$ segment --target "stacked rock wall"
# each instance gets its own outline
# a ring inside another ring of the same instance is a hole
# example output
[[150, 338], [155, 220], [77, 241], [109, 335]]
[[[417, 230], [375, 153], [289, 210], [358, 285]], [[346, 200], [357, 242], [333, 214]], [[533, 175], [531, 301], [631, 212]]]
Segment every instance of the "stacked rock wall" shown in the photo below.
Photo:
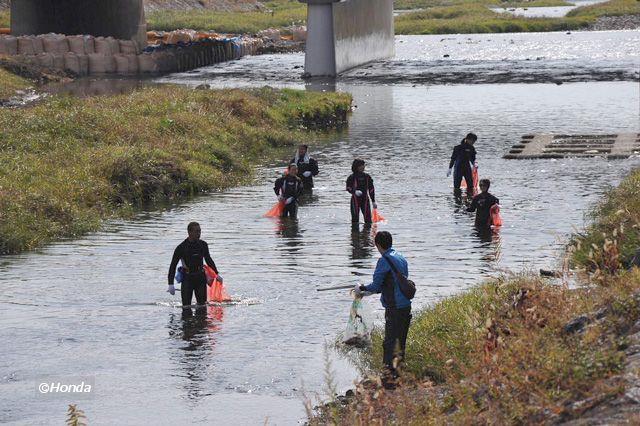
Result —
[[128, 75], [180, 72], [256, 54], [263, 43], [262, 39], [241, 37], [233, 38], [210, 38], [186, 43], [168, 44], [147, 47], [143, 53], [139, 51], [136, 43], [131, 40], [118, 40], [111, 37], [96, 37], [84, 35], [68, 36], [56, 34], [48, 34], [37, 36], [23, 36], [17, 37], [6, 35], [0, 36], [0, 56], [10, 56], [17, 60], [36, 64], [50, 69], [67, 71], [79, 76], [111, 74]]

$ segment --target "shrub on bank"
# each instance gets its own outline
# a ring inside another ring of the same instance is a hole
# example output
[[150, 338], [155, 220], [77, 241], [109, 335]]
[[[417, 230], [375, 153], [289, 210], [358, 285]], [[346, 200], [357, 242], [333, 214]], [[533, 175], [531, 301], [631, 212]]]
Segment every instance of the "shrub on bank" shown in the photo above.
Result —
[[604, 3], [587, 6], [583, 6], [570, 11], [566, 16], [573, 17], [584, 17], [595, 18], [603, 16], [611, 16], [634, 15], [640, 14], [640, 2], [636, 0], [611, 0]]
[[314, 93], [264, 88], [255, 90], [193, 90], [180, 87], [164, 86], [146, 89], [123, 95], [82, 99], [67, 97], [52, 97], [35, 106], [18, 110], [0, 109], [0, 163], [4, 164], [0, 172], [0, 252], [5, 253], [34, 248], [58, 238], [77, 236], [98, 228], [102, 219], [114, 214], [122, 215], [143, 204], [228, 187], [248, 180], [256, 162], [282, 148], [309, 139], [308, 127], [319, 123], [330, 129], [345, 122], [351, 103], [350, 95], [335, 93]]
[[588, 215], [592, 223], [587, 228], [584, 233], [576, 235], [573, 239], [574, 252], [571, 258], [576, 266], [585, 268], [591, 272], [602, 272], [613, 273], [627, 267], [638, 249], [640, 249], [640, 170], [635, 170], [616, 187], [607, 192], [601, 201], [593, 209]]

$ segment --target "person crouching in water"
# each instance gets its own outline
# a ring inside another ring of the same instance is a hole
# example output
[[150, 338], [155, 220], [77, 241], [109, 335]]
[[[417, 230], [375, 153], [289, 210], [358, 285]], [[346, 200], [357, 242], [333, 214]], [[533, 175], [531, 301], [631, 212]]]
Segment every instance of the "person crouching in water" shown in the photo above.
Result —
[[491, 220], [491, 209], [493, 205], [499, 204], [499, 199], [488, 192], [490, 185], [490, 179], [482, 179], [479, 181], [480, 193], [474, 197], [472, 203], [467, 209], [468, 212], [476, 212], [475, 221], [475, 226], [478, 228], [488, 228], [492, 225]]
[[460, 144], [454, 147], [450, 161], [447, 177], [449, 177], [453, 170], [454, 188], [454, 193], [457, 195], [461, 193], [460, 187], [463, 178], [464, 178], [467, 186], [467, 192], [469, 195], [473, 195], [474, 189], [472, 168], [477, 166], [476, 159], [476, 151], [473, 145], [477, 141], [477, 136], [473, 133], [469, 133], [462, 141]]
[[181, 294], [183, 309], [183, 314], [192, 315], [191, 306], [193, 295], [195, 294], [197, 306], [197, 310], [205, 308], [207, 301], [207, 281], [203, 266], [203, 261], [218, 274], [218, 279], [221, 283], [224, 279], [219, 274], [218, 270], [209, 252], [208, 244], [204, 241], [200, 239], [201, 235], [201, 226], [196, 222], [190, 222], [187, 227], [188, 237], [176, 247], [170, 265], [168, 276], [168, 280], [169, 286], [167, 292], [175, 296], [175, 288], [173, 284], [178, 262], [182, 260], [183, 276]]
[[364, 172], [365, 168], [365, 162], [360, 159], [355, 159], [352, 164], [352, 170], [353, 174], [348, 177], [346, 183], [346, 190], [352, 195], [351, 200], [351, 210], [352, 222], [359, 222], [359, 215], [361, 210], [365, 223], [372, 223], [372, 214], [371, 205], [369, 199], [370, 197], [374, 209], [378, 208], [375, 202], [375, 188], [371, 176]]
[[274, 187], [274, 191], [278, 197], [280, 201], [284, 201], [285, 205], [282, 215], [282, 217], [297, 218], [298, 198], [302, 193], [304, 186], [302, 181], [297, 175], [298, 169], [296, 164], [293, 163], [289, 165], [286, 175], [276, 180]]
[[295, 157], [291, 160], [290, 164], [296, 164], [298, 168], [298, 173], [303, 183], [304, 192], [312, 192], [314, 186], [313, 177], [318, 175], [319, 171], [317, 161], [309, 156], [307, 145], [300, 145], [296, 153]]
[[404, 358], [408, 331], [412, 317], [411, 312], [411, 301], [403, 294], [395, 272], [388, 262], [393, 262], [395, 269], [408, 278], [408, 264], [404, 256], [395, 250], [392, 246], [393, 241], [391, 233], [385, 231], [381, 231], [376, 234], [374, 242], [381, 256], [378, 260], [373, 276], [373, 282], [368, 285], [356, 285], [354, 290], [356, 295], [366, 295], [366, 293], [381, 293], [380, 301], [385, 309], [385, 334], [383, 344], [383, 361], [385, 369], [383, 377], [383, 384], [388, 388], [394, 387], [394, 381], [398, 376], [397, 366]]

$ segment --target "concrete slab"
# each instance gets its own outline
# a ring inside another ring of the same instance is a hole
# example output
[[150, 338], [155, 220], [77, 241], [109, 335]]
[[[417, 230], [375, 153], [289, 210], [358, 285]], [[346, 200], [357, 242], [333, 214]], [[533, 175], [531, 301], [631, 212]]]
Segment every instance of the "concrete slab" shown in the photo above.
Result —
[[555, 135], [549, 134], [527, 135], [523, 136], [520, 142], [514, 145], [504, 157], [506, 159], [533, 159], [601, 156], [610, 159], [623, 159], [635, 155], [640, 155], [640, 133], [626, 133], [624, 134], [580, 135], [569, 135], [563, 134]]

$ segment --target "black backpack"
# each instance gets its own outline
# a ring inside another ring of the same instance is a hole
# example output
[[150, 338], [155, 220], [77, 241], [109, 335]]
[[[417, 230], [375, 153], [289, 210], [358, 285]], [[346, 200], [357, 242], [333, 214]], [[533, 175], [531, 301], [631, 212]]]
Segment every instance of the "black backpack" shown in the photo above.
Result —
[[392, 260], [387, 256], [383, 256], [387, 261], [395, 274], [398, 282], [400, 290], [405, 297], [410, 300], [414, 298], [416, 291], [416, 287], [414, 282], [408, 278], [398, 270]]

